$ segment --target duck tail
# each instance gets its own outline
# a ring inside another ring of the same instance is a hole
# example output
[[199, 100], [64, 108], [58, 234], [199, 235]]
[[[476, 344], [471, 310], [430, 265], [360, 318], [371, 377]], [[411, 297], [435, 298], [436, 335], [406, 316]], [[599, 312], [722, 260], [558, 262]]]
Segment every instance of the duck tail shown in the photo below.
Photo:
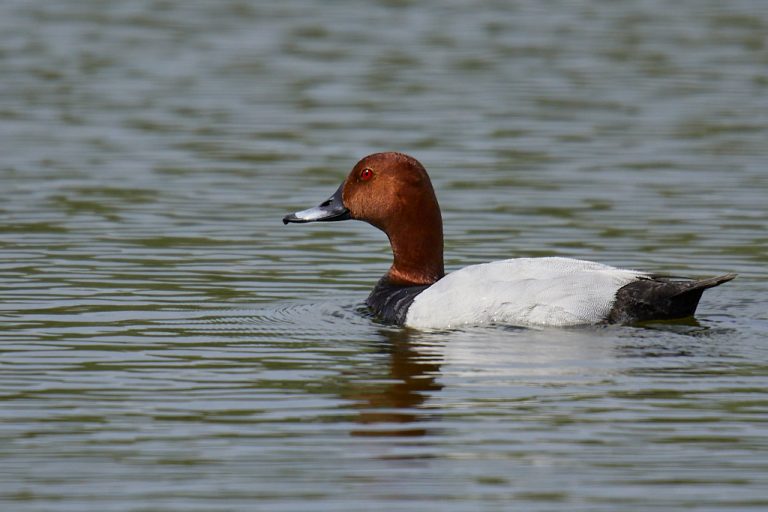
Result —
[[729, 273], [723, 275], [705, 279], [688, 282], [683, 283], [687, 285], [686, 289], [680, 290], [681, 294], [689, 293], [697, 291], [703, 292], [704, 290], [715, 287], [730, 281], [737, 277], [737, 273]]
[[669, 320], [689, 317], [694, 315], [700, 299], [705, 290], [722, 284], [732, 280], [738, 276], [734, 272], [719, 276], [700, 280], [683, 280], [654, 276], [637, 280], [624, 286], [617, 291], [615, 301], [606, 321], [610, 323], [634, 323], [655, 320]]

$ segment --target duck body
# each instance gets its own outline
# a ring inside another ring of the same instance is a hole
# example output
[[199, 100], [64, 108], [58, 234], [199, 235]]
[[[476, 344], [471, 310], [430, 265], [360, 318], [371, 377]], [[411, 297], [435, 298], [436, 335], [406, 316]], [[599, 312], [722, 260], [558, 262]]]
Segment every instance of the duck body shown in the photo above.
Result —
[[449, 274], [416, 296], [407, 314], [404, 325], [419, 328], [436, 328], [462, 325], [495, 323], [522, 326], [568, 326], [599, 323], [607, 318], [614, 303], [617, 291], [626, 284], [647, 276], [637, 272], [619, 269], [598, 263], [567, 258], [549, 257], [510, 259], [465, 267]]
[[703, 291], [733, 279], [735, 273], [703, 280], [671, 279], [633, 270], [625, 270], [594, 262], [560, 257], [510, 259], [468, 266], [446, 275], [443, 268], [442, 217], [430, 180], [420, 162], [402, 153], [378, 153], [365, 158], [356, 165], [336, 192], [319, 206], [283, 217], [284, 224], [355, 219], [367, 221], [387, 234], [394, 254], [393, 265], [376, 285], [365, 303], [382, 322], [422, 329], [444, 329], [468, 325], [497, 324], [520, 326], [560, 327], [606, 323], [634, 323], [643, 321], [682, 318], [693, 315]]
[[667, 320], [692, 316], [704, 290], [731, 280], [735, 275], [729, 274], [706, 280], [671, 279], [631, 270], [625, 270], [589, 261], [558, 257], [509, 259], [465, 267], [449, 274], [431, 286], [396, 286], [383, 277], [366, 300], [366, 305], [384, 322], [421, 329], [448, 329], [468, 325], [497, 324], [534, 327], [561, 327], [613, 323], [628, 324], [654, 320]]

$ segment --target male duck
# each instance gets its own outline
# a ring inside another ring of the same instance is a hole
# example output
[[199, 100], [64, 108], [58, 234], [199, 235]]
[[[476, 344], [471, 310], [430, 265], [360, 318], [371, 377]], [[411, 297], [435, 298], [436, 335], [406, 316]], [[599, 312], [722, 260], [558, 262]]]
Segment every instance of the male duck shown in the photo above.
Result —
[[288, 215], [283, 218], [284, 224], [354, 219], [365, 221], [387, 233], [394, 256], [392, 267], [377, 283], [366, 302], [374, 314], [384, 322], [424, 329], [456, 327], [462, 325], [497, 323], [520, 326], [567, 326], [604, 323], [632, 323], [641, 321], [683, 318], [693, 315], [704, 290], [732, 280], [736, 274], [729, 274], [702, 280], [674, 280], [637, 271], [620, 269], [594, 262], [557, 257], [511, 259], [469, 266], [445, 275], [443, 260], [443, 235], [441, 213], [431, 182], [424, 167], [415, 159], [405, 154], [390, 152], [369, 155], [358, 162], [336, 192], [319, 206]]

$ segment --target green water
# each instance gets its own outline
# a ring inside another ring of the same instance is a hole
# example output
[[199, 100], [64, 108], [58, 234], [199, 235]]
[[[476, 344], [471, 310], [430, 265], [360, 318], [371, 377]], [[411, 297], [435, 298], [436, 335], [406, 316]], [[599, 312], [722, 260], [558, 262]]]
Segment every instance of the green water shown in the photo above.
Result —
[[[768, 278], [768, 144], [768, 6], [756, 0], [477, 2], [330, 2], [10, 1], [0, 4], [0, 509], [11, 511], [194, 511], [524, 510], [528, 511], [757, 510], [768, 508]], [[365, 315], [361, 302], [391, 261], [385, 235], [359, 222], [283, 227], [282, 215], [326, 200], [360, 156], [383, 149], [410, 152], [429, 169], [444, 213], [447, 269], [508, 257], [562, 255], [674, 275], [740, 274], [738, 279], [704, 295], [696, 323], [542, 331], [492, 327], [426, 334], [379, 325]]]

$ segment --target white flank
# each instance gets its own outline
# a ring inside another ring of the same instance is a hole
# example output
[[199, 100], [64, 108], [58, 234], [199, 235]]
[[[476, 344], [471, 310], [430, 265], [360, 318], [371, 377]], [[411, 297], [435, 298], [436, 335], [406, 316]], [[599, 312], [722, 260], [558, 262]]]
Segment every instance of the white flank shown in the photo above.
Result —
[[615, 295], [619, 288], [647, 274], [630, 270], [624, 270], [593, 262], [559, 257], [511, 259], [470, 266], [449, 274], [417, 296], [407, 312], [405, 325], [420, 329], [436, 329], [495, 323], [519, 326], [570, 326], [597, 323], [606, 318], [615, 300]]

